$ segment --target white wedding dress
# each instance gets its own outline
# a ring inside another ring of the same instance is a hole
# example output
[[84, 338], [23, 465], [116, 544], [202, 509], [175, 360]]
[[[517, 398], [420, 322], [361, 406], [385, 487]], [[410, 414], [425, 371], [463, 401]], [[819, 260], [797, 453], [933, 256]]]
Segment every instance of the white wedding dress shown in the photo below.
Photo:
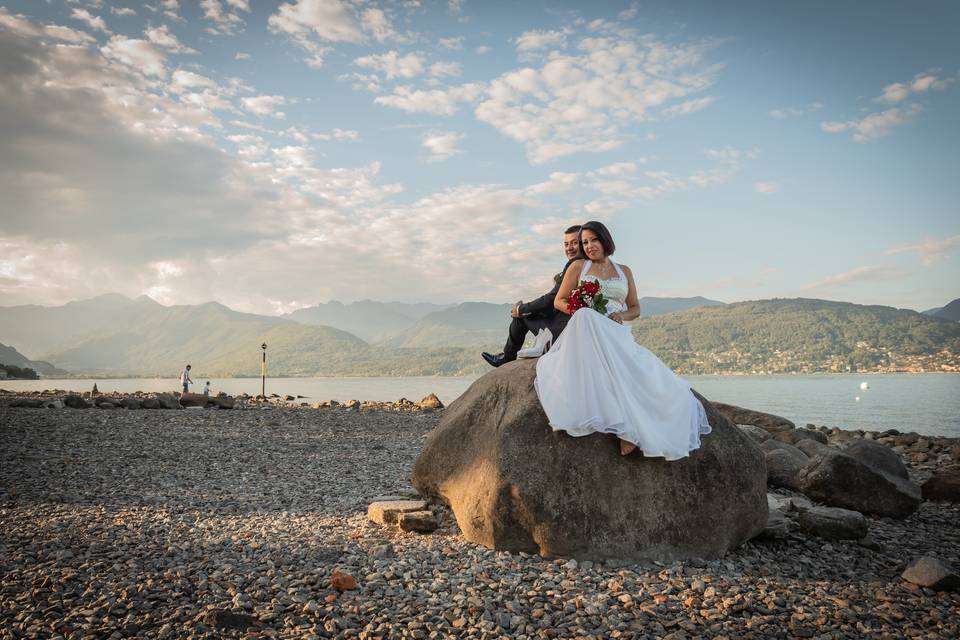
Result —
[[[619, 324], [591, 309], [584, 308], [576, 311], [549, 351], [540, 358], [536, 367], [535, 389], [551, 426], [576, 437], [598, 432], [616, 434], [619, 438], [636, 444], [645, 456], [674, 460], [683, 458], [700, 446], [700, 436], [709, 433], [711, 429], [702, 405], [693, 394], [689, 385], [647, 349], [636, 343], [628, 326]], [[593, 262], [586, 259], [579, 280], [593, 280], [601, 284], [601, 291], [608, 300], [607, 314], [625, 311], [628, 283], [620, 266], [614, 263], [618, 277], [604, 280], [587, 274]]]

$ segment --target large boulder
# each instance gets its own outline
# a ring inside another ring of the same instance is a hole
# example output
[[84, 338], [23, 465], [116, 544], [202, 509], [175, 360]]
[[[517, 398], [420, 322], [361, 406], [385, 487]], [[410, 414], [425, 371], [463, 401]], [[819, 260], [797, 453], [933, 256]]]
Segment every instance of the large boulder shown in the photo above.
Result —
[[762, 451], [709, 403], [701, 398], [714, 432], [703, 437], [701, 447], [684, 460], [670, 461], [638, 455], [620, 457], [617, 437], [605, 433], [576, 438], [551, 429], [534, 390], [535, 360], [522, 360], [502, 366], [477, 380], [463, 395], [446, 408], [438, 427], [430, 433], [412, 471], [412, 481], [422, 496], [448, 502], [466, 539], [494, 549], [538, 553], [544, 556], [664, 560], [718, 557], [760, 533], [767, 524], [766, 473]]
[[905, 479], [909, 479], [909, 473], [900, 456], [890, 448], [880, 443], [864, 440], [859, 440], [844, 448], [843, 452], [857, 459], [870, 467], [888, 474]]
[[209, 397], [210, 403], [221, 409], [233, 409], [235, 405], [235, 401], [234, 397], [223, 394]]
[[171, 394], [158, 394], [155, 398], [160, 409], [179, 409], [181, 406], [177, 397]]
[[735, 424], [740, 425], [748, 424], [763, 428], [769, 432], [776, 432], [795, 429], [796, 425], [791, 421], [780, 416], [722, 403], [712, 403], [715, 409]]
[[809, 461], [809, 456], [797, 447], [778, 440], [771, 439], [760, 444], [760, 448], [764, 451], [767, 474], [767, 481], [770, 486], [787, 488], [793, 490], [799, 490], [798, 477], [799, 472]]
[[740, 430], [756, 442], [760, 443], [770, 439], [772, 435], [766, 429], [752, 425], [737, 425]]
[[812, 439], [801, 439], [796, 441], [795, 447], [810, 457], [815, 457], [819, 455], [829, 455], [835, 452], [839, 451], [839, 449]]
[[960, 467], [953, 467], [945, 469], [937, 470], [922, 486], [922, 495], [925, 500], [934, 501], [944, 501], [956, 503], [960, 503]]
[[182, 393], [179, 398], [179, 405], [185, 408], [190, 407], [206, 407], [210, 399], [207, 395], [195, 393]]
[[814, 457], [798, 474], [798, 483], [803, 494], [828, 506], [840, 507], [866, 513], [905, 519], [919, 507], [921, 495], [919, 486], [908, 480], [867, 465], [854, 457], [838, 450], [830, 450]]
[[865, 517], [859, 512], [840, 508], [828, 507], [813, 507], [813, 508], [801, 510], [799, 516], [799, 523], [802, 531], [824, 538], [836, 540], [855, 539], [861, 539], [868, 534], [868, 525]]
[[78, 395], [70, 394], [63, 398], [64, 405], [70, 408], [81, 409], [85, 409], [91, 406], [87, 401]]
[[829, 443], [826, 435], [820, 432], [802, 428], [800, 429], [784, 429], [774, 433], [774, 438], [790, 444], [799, 444], [800, 441], [807, 440], [813, 440], [825, 445]]

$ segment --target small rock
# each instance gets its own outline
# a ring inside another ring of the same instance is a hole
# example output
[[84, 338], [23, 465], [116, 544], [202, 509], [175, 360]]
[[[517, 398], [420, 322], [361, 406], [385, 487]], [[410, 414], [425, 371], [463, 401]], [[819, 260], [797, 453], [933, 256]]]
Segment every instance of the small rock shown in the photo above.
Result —
[[422, 510], [420, 511], [406, 512], [400, 513], [397, 521], [400, 528], [404, 531], [410, 532], [414, 531], [427, 533], [436, 530], [439, 524], [433, 513], [428, 510]]
[[443, 404], [435, 394], [431, 393], [415, 404], [422, 409], [440, 409], [445, 408]]
[[397, 501], [386, 501], [372, 502], [368, 507], [368, 519], [379, 524], [396, 524], [401, 513], [422, 511], [427, 509], [427, 503], [422, 500], [399, 500]]
[[243, 630], [256, 624], [256, 619], [249, 615], [234, 612], [222, 609], [213, 609], [203, 615], [202, 622], [207, 625], [220, 629]]
[[938, 591], [953, 590], [960, 587], [960, 576], [954, 571], [939, 560], [930, 556], [923, 556], [912, 561], [903, 572], [901, 577], [908, 582], [924, 587], [930, 588]]
[[357, 588], [357, 583], [355, 578], [351, 575], [342, 573], [338, 571], [334, 571], [330, 578], [330, 586], [340, 591], [353, 590]]
[[800, 512], [799, 520], [800, 528], [806, 532], [821, 537], [834, 540], [851, 539], [855, 540], [860, 539], [867, 535], [868, 527], [865, 517], [859, 512], [840, 508], [820, 507], [814, 507]]

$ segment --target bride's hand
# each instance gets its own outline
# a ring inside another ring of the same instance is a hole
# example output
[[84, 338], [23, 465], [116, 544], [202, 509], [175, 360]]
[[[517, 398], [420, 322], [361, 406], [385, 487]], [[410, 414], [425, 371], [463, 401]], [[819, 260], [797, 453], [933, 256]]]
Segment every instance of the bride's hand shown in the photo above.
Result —
[[623, 323], [623, 319], [622, 315], [618, 312], [614, 312], [608, 316], [610, 319], [622, 325]]

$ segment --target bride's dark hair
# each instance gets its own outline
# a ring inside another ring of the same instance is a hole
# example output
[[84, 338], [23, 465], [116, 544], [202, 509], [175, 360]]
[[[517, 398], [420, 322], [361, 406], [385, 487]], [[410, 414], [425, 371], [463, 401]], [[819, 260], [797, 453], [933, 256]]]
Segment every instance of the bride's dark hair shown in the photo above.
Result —
[[606, 256], [610, 256], [614, 254], [615, 250], [615, 244], [609, 231], [603, 223], [598, 221], [589, 221], [581, 225], [581, 231], [580, 229], [581, 239], [580, 244], [581, 254], [583, 254], [582, 233], [585, 230], [589, 230], [597, 236], [604, 250]]

